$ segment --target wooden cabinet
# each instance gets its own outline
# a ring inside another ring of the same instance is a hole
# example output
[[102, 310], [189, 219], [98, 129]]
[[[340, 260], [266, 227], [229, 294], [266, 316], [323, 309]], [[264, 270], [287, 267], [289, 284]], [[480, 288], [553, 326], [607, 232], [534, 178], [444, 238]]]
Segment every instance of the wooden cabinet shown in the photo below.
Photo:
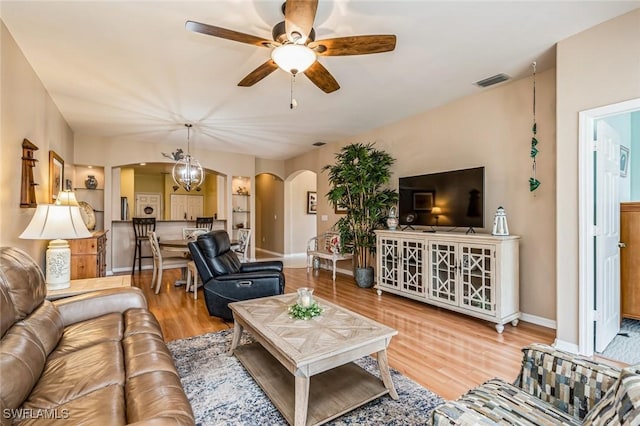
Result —
[[71, 251], [71, 280], [79, 279], [100, 277], [104, 277], [106, 273], [106, 253], [107, 231], [95, 231], [90, 238], [68, 240]]
[[380, 255], [379, 260], [380, 264], [378, 268], [379, 273], [378, 280], [379, 286], [410, 294], [416, 297], [422, 298], [426, 298], [425, 275], [425, 244], [423, 240], [412, 238], [398, 238], [395, 236], [390, 236], [380, 235], [378, 242]]
[[385, 291], [414, 299], [496, 323], [496, 330], [501, 334], [507, 321], [516, 326], [520, 317], [519, 306], [518, 236], [499, 237], [483, 234], [437, 233], [425, 233], [413, 231], [376, 231], [377, 237], [378, 293]]
[[640, 202], [620, 203], [620, 241], [623, 245], [620, 250], [620, 270], [621, 274], [620, 278], [621, 288], [621, 311], [622, 317], [636, 319], [640, 319]]

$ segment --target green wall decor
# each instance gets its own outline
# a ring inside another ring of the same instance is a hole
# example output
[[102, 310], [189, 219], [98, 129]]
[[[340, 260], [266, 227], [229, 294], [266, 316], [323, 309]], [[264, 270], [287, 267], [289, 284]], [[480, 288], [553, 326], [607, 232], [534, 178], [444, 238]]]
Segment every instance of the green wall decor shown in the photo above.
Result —
[[533, 74], [533, 113], [532, 136], [531, 141], [530, 156], [532, 159], [532, 174], [529, 180], [529, 189], [531, 193], [538, 189], [541, 183], [536, 177], [536, 157], [539, 152], [537, 147], [538, 143], [537, 134], [536, 111], [536, 88], [535, 84], [536, 70], [536, 62], [532, 62]]

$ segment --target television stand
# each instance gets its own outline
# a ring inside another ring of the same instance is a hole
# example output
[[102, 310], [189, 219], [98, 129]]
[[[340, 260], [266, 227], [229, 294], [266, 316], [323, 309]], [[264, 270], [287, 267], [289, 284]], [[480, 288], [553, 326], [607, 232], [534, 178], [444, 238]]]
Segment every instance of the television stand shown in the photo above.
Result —
[[476, 233], [474, 229], [472, 228], [474, 227], [469, 227], [465, 233], [466, 234], [474, 234]]
[[494, 323], [496, 332], [501, 333], [509, 322], [515, 327], [519, 321], [519, 236], [496, 236], [480, 233], [466, 235], [462, 232], [447, 232], [427, 233], [412, 231], [401, 233], [385, 230], [376, 230], [376, 253], [377, 293], [387, 292]]

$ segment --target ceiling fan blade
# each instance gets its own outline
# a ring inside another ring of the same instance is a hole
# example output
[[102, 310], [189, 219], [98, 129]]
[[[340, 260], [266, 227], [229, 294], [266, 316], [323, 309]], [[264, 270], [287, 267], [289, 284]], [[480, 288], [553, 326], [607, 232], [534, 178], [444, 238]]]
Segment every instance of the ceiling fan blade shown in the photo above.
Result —
[[320, 62], [316, 61], [307, 69], [304, 73], [314, 84], [326, 93], [330, 93], [335, 91], [339, 89], [340, 87], [336, 80], [334, 78], [329, 72]]
[[251, 86], [255, 84], [270, 74], [278, 68], [277, 64], [272, 60], [270, 59], [264, 63], [250, 73], [238, 83], [238, 86], [247, 87]]
[[315, 17], [317, 8], [318, 0], [287, 0], [285, 7], [285, 26], [287, 37], [291, 42], [295, 42], [299, 39], [302, 38], [301, 42], [305, 42], [311, 31]]
[[261, 47], [274, 47], [279, 45], [279, 43], [261, 38], [251, 35], [223, 28], [197, 22], [193, 21], [187, 21], [185, 25], [186, 29], [190, 31], [212, 36], [239, 42], [255, 45]]
[[320, 40], [309, 43], [308, 47], [314, 50], [319, 56], [339, 56], [356, 55], [380, 53], [394, 50], [396, 43], [396, 35], [365, 35], [363, 36], [356, 36], [342, 37], [330, 39]]

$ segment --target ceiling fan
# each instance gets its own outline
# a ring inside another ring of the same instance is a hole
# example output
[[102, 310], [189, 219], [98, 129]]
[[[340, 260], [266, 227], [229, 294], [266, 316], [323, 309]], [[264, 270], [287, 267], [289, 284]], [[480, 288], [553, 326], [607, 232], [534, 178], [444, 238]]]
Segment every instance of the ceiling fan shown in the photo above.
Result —
[[303, 72], [314, 84], [326, 93], [334, 92], [340, 88], [336, 80], [322, 64], [317, 60], [317, 56], [342, 56], [380, 53], [395, 50], [396, 35], [369, 35], [341, 37], [316, 41], [313, 26], [317, 8], [318, 0], [287, 0], [282, 6], [285, 20], [275, 25], [272, 30], [272, 40], [267, 40], [256, 36], [193, 21], [186, 21], [186, 29], [195, 32], [261, 47], [272, 48], [271, 58], [250, 73], [238, 83], [238, 86], [248, 87], [255, 84], [273, 72], [279, 67], [293, 75]]

